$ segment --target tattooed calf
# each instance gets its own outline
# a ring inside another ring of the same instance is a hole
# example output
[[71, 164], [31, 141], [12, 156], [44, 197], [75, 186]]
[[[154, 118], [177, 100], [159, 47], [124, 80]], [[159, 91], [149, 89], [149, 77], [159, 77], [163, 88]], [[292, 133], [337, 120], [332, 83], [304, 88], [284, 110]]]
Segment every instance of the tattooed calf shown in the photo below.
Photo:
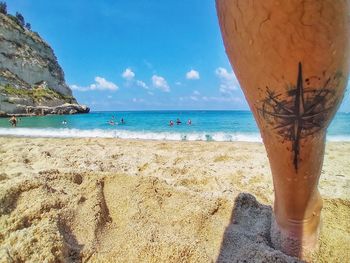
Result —
[[258, 109], [260, 114], [268, 124], [272, 126], [275, 131], [285, 140], [292, 142], [293, 159], [293, 163], [296, 171], [298, 171], [300, 148], [300, 141], [308, 136], [312, 135], [327, 127], [328, 124], [340, 100], [339, 96], [336, 96], [336, 89], [340, 83], [342, 75], [338, 74], [326, 80], [323, 84], [319, 84], [320, 78], [315, 77], [307, 78], [304, 82], [302, 70], [302, 64], [299, 62], [298, 69], [297, 83], [287, 88], [286, 94], [277, 94], [266, 87], [267, 98], [262, 101], [262, 107]]

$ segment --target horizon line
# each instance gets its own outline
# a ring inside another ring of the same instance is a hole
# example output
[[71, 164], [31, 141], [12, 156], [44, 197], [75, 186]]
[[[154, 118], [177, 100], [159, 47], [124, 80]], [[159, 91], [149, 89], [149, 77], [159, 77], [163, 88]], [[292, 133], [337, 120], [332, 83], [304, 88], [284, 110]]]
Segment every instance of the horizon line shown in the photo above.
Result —
[[128, 110], [90, 110], [90, 114], [92, 112], [113, 112], [118, 111], [122, 112], [129, 111], [242, 111], [251, 112], [251, 110], [241, 109], [204, 109], [147, 109], [143, 110], [137, 109], [132, 109]]

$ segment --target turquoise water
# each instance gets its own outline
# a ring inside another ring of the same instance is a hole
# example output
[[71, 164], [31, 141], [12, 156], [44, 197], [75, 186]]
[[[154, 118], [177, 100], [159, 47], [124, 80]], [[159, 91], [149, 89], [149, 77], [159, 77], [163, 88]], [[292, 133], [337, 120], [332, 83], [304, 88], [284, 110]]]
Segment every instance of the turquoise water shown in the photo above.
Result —
[[[247, 111], [126, 111], [124, 112], [93, 112], [89, 114], [73, 115], [57, 115], [47, 116], [25, 117], [20, 118], [17, 128], [11, 128], [8, 119], [0, 119], [0, 135], [28, 136], [39, 137], [95, 137], [118, 138], [146, 139], [163, 140], [192, 140], [215, 141], [261, 141], [260, 134], [251, 112]], [[329, 128], [327, 139], [333, 141], [350, 141], [350, 113], [338, 113]], [[183, 122], [179, 125], [175, 124], [178, 117]], [[168, 126], [171, 119], [175, 122], [174, 126]], [[111, 125], [108, 121], [115, 120], [116, 125]], [[123, 125], [120, 121], [121, 117], [126, 121]], [[186, 124], [189, 119], [193, 122], [191, 125]], [[64, 120], [68, 124], [61, 124]]]

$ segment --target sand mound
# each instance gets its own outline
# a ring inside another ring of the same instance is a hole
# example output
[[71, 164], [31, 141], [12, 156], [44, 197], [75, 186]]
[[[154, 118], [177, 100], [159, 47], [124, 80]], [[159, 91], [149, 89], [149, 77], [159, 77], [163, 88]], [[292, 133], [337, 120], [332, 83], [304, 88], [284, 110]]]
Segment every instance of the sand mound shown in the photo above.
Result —
[[258, 203], [254, 196], [242, 192], [236, 199], [234, 209], [232, 213], [231, 222], [226, 229], [219, 256], [217, 262], [300, 262], [294, 258], [288, 256], [279, 251], [272, 248], [270, 237], [270, 231], [272, 210], [270, 206], [266, 206]]
[[91, 179], [86, 173], [84, 177], [78, 173], [61, 174], [56, 170], [49, 170], [42, 172], [36, 177], [19, 181], [9, 187], [5, 184], [0, 189], [0, 204], [2, 232], [0, 237], [1, 245], [1, 258], [5, 258], [9, 261], [20, 262], [28, 261], [39, 262], [46, 260], [49, 262], [81, 259], [84, 255], [80, 252], [85, 248], [84, 252], [88, 253], [89, 249], [94, 245], [98, 232], [109, 220], [103, 195], [103, 180]]

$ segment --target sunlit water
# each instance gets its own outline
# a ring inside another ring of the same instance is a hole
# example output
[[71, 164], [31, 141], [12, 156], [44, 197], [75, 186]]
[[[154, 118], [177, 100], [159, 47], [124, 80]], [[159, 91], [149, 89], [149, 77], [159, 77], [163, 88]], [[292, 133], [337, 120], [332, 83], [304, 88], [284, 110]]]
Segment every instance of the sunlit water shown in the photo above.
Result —
[[[29, 117], [21, 117], [17, 128], [12, 128], [7, 119], [0, 119], [0, 135], [43, 137], [93, 137], [139, 139], [166, 140], [191, 140], [214, 141], [244, 141], [261, 142], [260, 134], [254, 119], [252, 113], [248, 111], [133, 111], [126, 111], [124, 112], [94, 112], [89, 114], [73, 115], [60, 115]], [[332, 141], [350, 141], [350, 113], [338, 113], [331, 124], [328, 130], [327, 140]], [[175, 122], [174, 126], [169, 126], [170, 119]], [[178, 117], [182, 123], [178, 125], [175, 123]], [[121, 118], [125, 119], [125, 124], [120, 123]], [[188, 126], [187, 122], [190, 118], [192, 124]], [[115, 126], [109, 123], [111, 120], [115, 122]], [[68, 124], [62, 124], [65, 120]]]

